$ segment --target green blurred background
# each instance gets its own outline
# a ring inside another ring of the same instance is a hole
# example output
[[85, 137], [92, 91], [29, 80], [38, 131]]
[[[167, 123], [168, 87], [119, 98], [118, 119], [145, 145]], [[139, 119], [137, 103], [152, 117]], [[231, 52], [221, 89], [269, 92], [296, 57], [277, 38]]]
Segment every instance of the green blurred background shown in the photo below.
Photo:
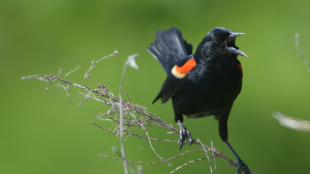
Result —
[[[99, 129], [88, 121], [92, 120], [103, 126], [113, 128], [113, 123], [100, 121], [92, 116], [104, 112], [108, 109], [98, 102], [90, 100], [77, 107], [82, 98], [77, 92], [84, 90], [70, 87], [71, 103], [60, 85], [54, 84], [46, 92], [47, 83], [36, 80], [21, 81], [22, 76], [38, 74], [58, 74], [59, 68], [63, 69], [62, 76], [80, 65], [80, 69], [67, 77], [70, 82], [82, 83], [84, 74], [90, 66], [92, 61], [118, 50], [120, 55], [100, 62], [90, 73], [93, 77], [85, 82], [88, 87], [95, 88], [99, 82], [105, 85], [117, 96], [124, 61], [128, 56], [137, 53], [141, 54], [136, 60], [140, 70], [128, 69], [125, 77], [124, 86], [133, 102], [146, 107], [153, 113], [174, 124], [173, 110], [170, 102], [164, 105], [157, 104], [151, 105], [165, 78], [165, 72], [159, 64], [145, 49], [155, 38], [155, 31], [167, 29], [173, 26], [180, 28], [185, 39], [196, 47], [208, 31], [215, 27], [221, 26], [247, 34], [237, 39], [237, 44], [250, 58], [240, 57], [243, 67], [244, 74], [242, 91], [235, 103], [229, 118], [229, 141], [253, 172], [260, 174], [277, 173], [310, 173], [309, 163], [310, 149], [310, 134], [285, 128], [279, 125], [278, 121], [272, 118], [271, 113], [276, 110], [288, 115], [310, 120], [310, 75], [305, 65], [299, 57], [295, 45], [294, 35], [300, 31], [300, 45], [304, 55], [310, 60], [309, 42], [310, 38], [310, 1], [303, 0], [289, 1], [209, 1], [161, 0], [135, 1], [117, 0], [113, 1], [53, 0], [0, 0], [0, 70], [1, 74], [0, 166], [0, 174], [39, 173], [123, 173], [122, 162], [96, 156], [101, 153], [117, 157], [111, 150], [112, 145], [120, 149], [118, 138]], [[217, 121], [210, 117], [197, 120], [185, 120], [185, 124], [195, 138], [199, 138], [204, 143], [210, 146], [210, 140], [213, 139], [215, 147], [234, 160], [233, 155], [219, 137]], [[148, 144], [139, 152], [144, 140], [129, 137], [125, 142], [128, 160], [151, 162], [160, 160], [152, 151]], [[172, 168], [165, 164], [142, 166], [146, 174], [168, 173], [185, 162], [206, 156], [201, 152], [197, 152], [172, 161]], [[159, 154], [165, 158], [178, 155], [178, 145], [172, 143], [154, 142], [154, 146]], [[189, 164], [176, 173], [210, 173], [208, 160]], [[237, 169], [227, 165], [223, 159], [217, 159], [218, 173], [234, 173]], [[178, 135], [168, 135], [163, 131], [149, 130], [150, 137], [178, 139]], [[196, 145], [184, 147], [182, 152], [200, 147]]]

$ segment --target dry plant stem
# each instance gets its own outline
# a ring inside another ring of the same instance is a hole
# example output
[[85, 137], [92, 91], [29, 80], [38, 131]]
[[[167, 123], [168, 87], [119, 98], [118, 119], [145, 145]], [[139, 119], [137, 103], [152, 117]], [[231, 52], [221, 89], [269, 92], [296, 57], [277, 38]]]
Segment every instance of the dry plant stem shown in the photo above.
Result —
[[[204, 146], [202, 146], [202, 144], [200, 140], [198, 139], [197, 138], [197, 142], [200, 143], [204, 150], [206, 154], [208, 161], [209, 161], [211, 174], [213, 174], [212, 164], [209, 156], [206, 149], [205, 150]], [[213, 153], [213, 148], [212, 151]]]
[[214, 155], [214, 151], [213, 140], [211, 140], [212, 156], [214, 157], [214, 168], [215, 172], [214, 173], [216, 174], [217, 172], [216, 159]]
[[178, 167], [174, 170], [169, 173], [170, 174], [171, 174], [185, 166], [189, 164], [197, 161], [201, 161], [207, 159], [207, 157], [206, 157], [204, 158], [203, 158], [195, 160], [190, 161]]
[[[151, 140], [148, 133], [146, 129], [143, 125], [143, 124], [140, 123], [140, 125], [146, 134], [151, 147], [153, 151], [161, 160], [165, 161], [165, 159], [160, 156], [156, 151], [151, 142]], [[136, 121], [137, 119], [135, 115], [130, 113], [131, 117], [132, 116]], [[171, 164], [167, 162], [170, 167], [171, 165]]]
[[[112, 93], [111, 93], [105, 89], [106, 90], [91, 89], [85, 86], [84, 86], [64, 80], [55, 76], [47, 75], [34, 75], [30, 76], [26, 76], [22, 78], [22, 80], [34, 78], [38, 78], [44, 81], [53, 81], [57, 80], [63, 83], [65, 83], [86, 90], [88, 93], [86, 94], [79, 92], [80, 95], [87, 96], [87, 97], [101, 102], [106, 105], [108, 105], [112, 107], [112, 109], [119, 105], [119, 99], [114, 97]], [[163, 120], [155, 115], [145, 110], [147, 109], [141, 106], [137, 105], [136, 105], [130, 102], [123, 102], [123, 110], [126, 112], [133, 111], [147, 117], [148, 118], [141, 119], [138, 121], [145, 123], [153, 123], [161, 126], [172, 131], [176, 134], [179, 134], [179, 130], [175, 128], [171, 125], [167, 123]], [[223, 159], [228, 162], [228, 165], [231, 165], [236, 167], [237, 168], [238, 166], [236, 162], [230, 159], [225, 155], [216, 149], [214, 147], [214, 153], [216, 157], [219, 157]], [[212, 152], [211, 148], [203, 144], [198, 143], [198, 142], [193, 139], [193, 143], [203, 147], [208, 151]], [[127, 133], [123, 135], [128, 135], [140, 138], [147, 139], [149, 139], [147, 137], [141, 136], [135, 134], [129, 133]], [[164, 141], [169, 142], [175, 142], [177, 143], [179, 141], [173, 140], [163, 140], [159, 138], [150, 138], [152, 140]], [[89, 93], [91, 93], [96, 94], [101, 97], [105, 97], [108, 99], [106, 100], [97, 97], [95, 97], [95, 95], [89, 97], [88, 92]], [[117, 134], [109, 130], [104, 128], [100, 126], [93, 122], [92, 123], [94, 124], [98, 127], [110, 133]], [[107, 114], [106, 116], [107, 116], [111, 114]]]
[[61, 72], [62, 74], [62, 69], [60, 67], [59, 70], [58, 77], [59, 79]]
[[[129, 163], [142, 164], [147, 165], [151, 165], [164, 163], [171, 160], [175, 159], [184, 155], [190, 153], [198, 151], [204, 151], [201, 149], [196, 149], [188, 151], [187, 151], [183, 153], [176, 156], [170, 158], [163, 161], [152, 162], [148, 163], [146, 162], [142, 162], [138, 161], [140, 162], [132, 161], [126, 161]], [[103, 154], [98, 154], [98, 156], [106, 157], [112, 159], [119, 161], [124, 161], [120, 158], [117, 158], [113, 157]]]
[[144, 174], [144, 173], [141, 166], [138, 166], [137, 169], [138, 170], [138, 174]]
[[86, 84], [84, 84], [86, 77], [89, 77], [89, 73], [91, 69], [92, 70], [96, 64], [100, 62], [102, 60], [109, 57], [116, 56], [118, 53], [118, 51], [115, 51], [111, 54], [101, 58], [97, 61], [95, 62], [93, 61], [91, 62], [92, 64], [88, 71], [85, 73], [83, 80], [83, 86]]
[[71, 98], [68, 90], [69, 86], [66, 87], [62, 84], [61, 84], [65, 91], [69, 99], [69, 103], [71, 104]]
[[[77, 67], [77, 68], [69, 72], [65, 75], [65, 79], [67, 82], [67, 76], [75, 71], [79, 69], [80, 65]], [[61, 72], [59, 72], [58, 77], [59, 77]]]
[[[146, 136], [136, 134], [129, 128], [134, 127], [141, 127], [145, 131], [147, 126], [157, 127], [159, 129], [165, 129], [175, 134], [179, 135], [179, 130], [175, 128], [170, 124], [166, 122], [159, 117], [147, 111], [145, 107], [133, 103], [129, 101], [125, 101], [116, 97], [102, 84], [98, 84], [98, 89], [93, 89], [86, 86], [75, 83], [70, 82], [66, 79], [67, 75], [68, 75], [78, 69], [77, 67], [75, 70], [69, 72], [65, 77], [65, 79], [60, 78], [61, 71], [59, 71], [58, 76], [46, 75], [35, 75], [22, 77], [22, 80], [36, 78], [48, 82], [48, 88], [53, 82], [58, 81], [64, 85], [65, 83], [68, 87], [64, 88], [68, 96], [69, 92], [69, 86], [77, 87], [86, 91], [84, 92], [79, 92], [80, 95], [84, 96], [84, 98], [78, 105], [82, 104], [84, 102], [88, 99], [92, 99], [101, 103], [106, 106], [110, 107], [106, 113], [94, 116], [101, 120], [107, 120], [112, 121], [116, 123], [116, 128], [115, 130], [102, 127], [95, 123], [91, 122], [99, 128], [109, 133], [115, 134], [116, 136], [120, 135], [121, 130], [118, 132], [120, 124], [120, 119], [117, 115], [118, 111], [122, 108], [123, 114], [123, 126], [125, 126], [123, 132], [123, 136], [137, 137], [143, 139], [148, 140], [148, 142], [155, 141], [160, 141], [176, 143], [179, 141], [173, 139], [171, 140], [165, 140], [163, 139], [150, 137], [148, 133]], [[219, 157], [227, 161], [229, 166], [230, 165], [237, 167], [237, 163], [230, 159], [222, 153], [213, 147], [211, 148], [203, 144], [193, 140], [193, 143], [214, 154], [212, 157]], [[174, 157], [164, 160], [160, 157], [161, 161], [149, 164], [165, 163]], [[208, 159], [206, 158], [199, 159], [188, 162], [183, 165], [184, 166], [190, 163], [201, 160]], [[102, 58], [95, 63], [96, 64], [101, 60], [107, 57], [117, 55], [114, 53], [110, 55]], [[94, 67], [94, 63], [93, 63], [91, 67], [86, 74]], [[152, 149], [156, 155], [158, 155], [154, 147]], [[179, 170], [182, 166], [180, 166], [175, 170]], [[194, 151], [192, 151], [185, 153], [190, 153]], [[133, 115], [136, 116], [132, 119]], [[121, 103], [122, 107], [119, 107]], [[178, 136], [175, 137], [177, 140]], [[201, 149], [200, 151], [205, 151]]]
[[121, 147], [123, 163], [124, 166], [125, 174], [128, 174], [128, 168], [126, 159], [125, 150], [124, 142], [123, 137], [123, 109], [122, 90], [124, 77], [127, 65], [127, 63], [125, 63], [123, 70], [123, 71], [121, 79], [119, 95], [120, 113], [120, 135]]
[[[109, 133], [111, 133], [117, 135], [120, 133], [114, 132], [113, 131], [100, 126], [94, 122], [91, 121], [91, 123], [95, 125], [99, 128], [104, 130]], [[166, 140], [158, 138], [150, 138], [151, 141], [160, 141], [169, 142], [178, 143], [178, 141], [176, 140]], [[142, 136], [140, 136], [136, 134], [132, 133], [125, 133], [122, 135], [126, 135], [135, 137], [145, 139], [149, 140], [147, 139], [149, 138]]]
[[305, 59], [300, 49], [299, 42], [299, 34], [298, 32], [295, 36], [295, 41], [297, 49], [298, 52], [301, 58], [308, 67], [309, 71], [310, 70], [310, 66], [309, 62]]

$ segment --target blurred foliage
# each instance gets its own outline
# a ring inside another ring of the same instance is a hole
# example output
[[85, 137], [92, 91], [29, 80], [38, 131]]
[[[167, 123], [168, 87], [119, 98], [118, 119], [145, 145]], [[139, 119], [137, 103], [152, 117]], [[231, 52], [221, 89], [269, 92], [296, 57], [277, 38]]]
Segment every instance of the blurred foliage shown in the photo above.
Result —
[[[252, 171], [259, 173], [310, 173], [309, 165], [310, 147], [310, 134], [287, 129], [279, 125], [271, 116], [272, 111], [276, 110], [286, 114], [309, 120], [310, 84], [310, 74], [296, 51], [294, 35], [300, 31], [300, 45], [305, 57], [310, 61], [310, 52], [307, 48], [310, 37], [309, 9], [310, 1], [303, 0], [291, 1], [231, 1], [225, 0], [211, 1], [159, 0], [133, 1], [117, 0], [113, 1], [55, 0], [0, 0], [0, 71], [1, 77], [0, 166], [0, 173], [10, 174], [29, 173], [123, 173], [122, 162], [96, 156], [100, 153], [116, 156], [111, 149], [112, 145], [120, 148], [119, 139], [102, 131], [88, 121], [92, 120], [107, 127], [113, 123], [100, 121], [92, 117], [107, 109], [98, 102], [90, 100], [77, 107], [82, 98], [77, 92], [82, 90], [70, 87], [71, 105], [64, 91], [59, 85], [55, 84], [45, 91], [46, 83], [34, 80], [21, 81], [21, 76], [37, 74], [58, 74], [59, 68], [63, 68], [63, 75], [80, 65], [80, 69], [67, 77], [71, 82], [82, 83], [84, 74], [90, 66], [92, 61], [118, 50], [119, 56], [100, 62], [91, 72], [92, 78], [85, 81], [86, 85], [94, 89], [99, 82], [105, 85], [117, 96], [123, 65], [128, 55], [140, 53], [136, 60], [139, 66], [139, 71], [128, 69], [125, 76], [124, 86], [133, 102], [144, 106], [168, 122], [174, 123], [171, 102], [162, 106], [158, 104], [151, 105], [165, 78], [165, 72], [159, 64], [145, 49], [155, 38], [155, 31], [167, 29], [173, 26], [180, 28], [186, 40], [196, 46], [208, 31], [215, 27], [220, 26], [247, 34], [237, 39], [237, 44], [250, 58], [240, 57], [244, 73], [242, 92], [235, 103], [229, 119], [229, 139], [231, 144]], [[185, 120], [185, 124], [195, 138], [199, 138], [206, 145], [212, 138], [216, 148], [232, 158], [232, 154], [219, 137], [217, 121], [211, 118], [204, 118], [197, 120]], [[144, 140], [130, 138], [125, 141], [128, 160], [151, 162], [159, 160], [147, 143], [139, 152]], [[168, 173], [189, 160], [205, 157], [204, 153], [198, 153], [174, 160], [172, 168], [165, 164], [150, 166], [142, 166], [146, 174], [157, 173]], [[166, 158], [177, 155], [178, 145], [164, 142], [154, 142], [154, 146], [159, 154]], [[209, 165], [207, 161], [202, 161], [187, 165], [177, 173], [209, 173]], [[217, 163], [218, 173], [234, 173], [236, 169], [225, 165], [224, 161], [219, 159]], [[164, 132], [151, 129], [148, 134], [153, 137], [178, 139], [178, 135], [168, 135]], [[183, 151], [198, 148], [194, 146], [184, 146]]]

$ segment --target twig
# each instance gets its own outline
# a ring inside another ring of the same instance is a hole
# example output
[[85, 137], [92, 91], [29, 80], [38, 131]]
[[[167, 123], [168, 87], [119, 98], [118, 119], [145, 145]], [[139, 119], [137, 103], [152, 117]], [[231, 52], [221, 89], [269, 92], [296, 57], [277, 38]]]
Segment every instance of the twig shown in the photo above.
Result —
[[[150, 138], [151, 141], [160, 141], [169, 142], [178, 143], [178, 141], [176, 140], [166, 140], [158, 138]], [[91, 121], [91, 123], [95, 125], [99, 128], [104, 130], [109, 133], [113, 133], [113, 134], [117, 135], [118, 133], [112, 131], [100, 126], [94, 122]], [[138, 134], [129, 133], [125, 133], [122, 135], [127, 135], [135, 137], [144, 139], [148, 139], [147, 137], [136, 135]]]
[[144, 174], [144, 173], [141, 166], [138, 166], [137, 169], [138, 170], [138, 174]]
[[[91, 92], [107, 98], [107, 100], [105, 100], [97, 98], [90, 96], [89, 98], [102, 102], [112, 107], [112, 109], [119, 105], [119, 99], [115, 98], [112, 93], [107, 92], [107, 94], [101, 93], [101, 90], [93, 89], [91, 89], [85, 86], [82, 86], [78, 84], [69, 82], [55, 76], [45, 75], [33, 75], [31, 76], [26, 76], [22, 78], [22, 80], [34, 78], [38, 78], [41, 80], [46, 81], [57, 80], [61, 82], [66, 83], [73, 86], [78, 87], [85, 90], [89, 92]], [[178, 135], [179, 131], [179, 130], [175, 128], [170, 124], [167, 123], [159, 117], [147, 111], [144, 107], [130, 103], [124, 103], [124, 111], [133, 111], [147, 117], [147, 119], [143, 119], [144, 123], [155, 123], [161, 126], [163, 126], [167, 129], [171, 130]], [[227, 156], [215, 149], [214, 150], [214, 155], [223, 159], [228, 162], [228, 164], [236, 167], [237, 168], [238, 166], [236, 162], [228, 158]], [[173, 142], [177, 143], [179, 141], [173, 140], [163, 140], [159, 138], [150, 138], [153, 142], [153, 140], [169, 142]], [[193, 139], [193, 143], [206, 148], [207, 151], [212, 151], [211, 148], [205, 145], [201, 145], [201, 144], [194, 140]], [[138, 138], [149, 139], [146, 137], [139, 136], [135, 134], [130, 134], [127, 134]], [[100, 128], [110, 133], [115, 133], [113, 132], [108, 130], [92, 122], [92, 123], [96, 125]]]
[[122, 102], [123, 104], [122, 95], [122, 89], [124, 77], [127, 65], [126, 62], [123, 69], [123, 71], [121, 79], [120, 88], [119, 99], [120, 103], [119, 101], [120, 107], [120, 138], [121, 144], [122, 156], [123, 162], [125, 173], [126, 174], [128, 174], [128, 170], [126, 158], [125, 151], [123, 136], [123, 107]]
[[299, 34], [298, 32], [295, 36], [295, 41], [297, 49], [298, 52], [301, 58], [308, 67], [308, 70], [310, 70], [310, 66], [309, 62], [305, 59], [300, 49], [299, 42]]
[[217, 168], [216, 159], [214, 155], [214, 149], [215, 149], [213, 145], [213, 141], [211, 138], [211, 145], [212, 151], [212, 155], [214, 158], [214, 164], [215, 174], [217, 173]]
[[121, 79], [119, 95], [120, 114], [120, 136], [121, 146], [123, 162], [124, 166], [125, 174], [128, 174], [128, 170], [126, 158], [125, 151], [124, 141], [123, 136], [123, 103], [122, 95], [123, 87], [123, 83], [126, 69], [129, 64], [133, 62], [129, 62], [132, 61], [134, 61], [134, 58], [139, 55], [138, 54], [134, 54], [136, 55], [129, 56], [127, 60], [124, 65], [123, 71]]
[[[210, 168], [211, 174], [213, 174], [212, 164], [209, 156], [206, 149], [205, 148], [199, 139], [197, 139], [197, 142], [200, 143], [203, 148], [203, 149], [205, 152], [210, 165]], [[213, 153], [213, 150], [212, 151]]]
[[92, 64], [88, 71], [85, 73], [83, 80], [83, 86], [86, 84], [84, 84], [86, 77], [90, 77], [89, 73], [91, 69], [93, 69], [95, 65], [101, 61], [102, 60], [109, 57], [116, 56], [118, 53], [117, 49], [116, 51], [115, 51], [111, 54], [101, 58], [97, 61], [95, 62], [93, 61], [91, 62]]
[[[146, 134], [150, 145], [153, 151], [160, 159], [164, 161], [165, 159], [158, 154], [152, 144], [151, 141], [150, 137], [146, 129], [143, 125], [143, 124], [140, 123], [140, 125]], [[133, 115], [135, 114], [131, 114], [135, 119], [137, 118]], [[171, 165], [171, 164], [167, 162], [170, 167]]]
[[[117, 154], [120, 158], [122, 158], [122, 154], [119, 152], [115, 146], [113, 146], [112, 149], [113, 152]], [[128, 165], [128, 167], [131, 171], [133, 174], [137, 174], [136, 173], [134, 169], [131, 165]], [[118, 157], [117, 159], [119, 159]]]
[[[78, 67], [69, 72], [65, 75], [65, 79], [67, 82], [67, 76], [75, 71], [79, 69], [80, 65]], [[59, 76], [58, 75], [58, 77], [59, 77]]]
[[[146, 165], [151, 165], [164, 163], [171, 160], [175, 159], [184, 155], [187, 154], [198, 151], [204, 151], [201, 149], [196, 149], [188, 151], [187, 151], [183, 153], [176, 156], [170, 158], [163, 161], [151, 162], [147, 163], [149, 162], [142, 162], [138, 161], [140, 162], [132, 161], [126, 161], [129, 163], [141, 164]], [[98, 154], [98, 156], [106, 157], [112, 159], [119, 161], [123, 161], [121, 158], [117, 158], [103, 154]]]
[[126, 95], [129, 102], [131, 102], [126, 90], [124, 88], [124, 91]]
[[[129, 99], [127, 92], [125, 92], [129, 101], [127, 102], [123, 100], [121, 96], [118, 98], [113, 95], [107, 88], [107, 87], [101, 84], [97, 85], [98, 89], [92, 89], [86, 86], [75, 83], [70, 82], [66, 79], [67, 75], [73, 72], [78, 69], [69, 72], [65, 77], [65, 80], [59, 77], [61, 73], [59, 71], [58, 76], [46, 75], [35, 75], [22, 77], [22, 80], [34, 78], [37, 78], [48, 83], [48, 87], [55, 81], [68, 85], [65, 90], [68, 96], [69, 92], [68, 87], [72, 85], [72, 86], [80, 88], [86, 92], [78, 92], [85, 97], [78, 105], [82, 104], [84, 102], [88, 99], [92, 99], [100, 102], [106, 106], [110, 107], [106, 113], [102, 113], [101, 114], [94, 116], [103, 121], [111, 121], [115, 123], [115, 129], [105, 128], [100, 126], [96, 123], [90, 122], [95, 125], [99, 128], [109, 133], [115, 134], [117, 136], [123, 132], [122, 136], [127, 136], [141, 138], [147, 140], [152, 148], [154, 152], [161, 160], [157, 162], [149, 163], [144, 164], [154, 164], [165, 163], [170, 160], [194, 151], [188, 151], [184, 153], [177, 156], [165, 159], [158, 155], [155, 148], [153, 146], [151, 141], [160, 141], [176, 143], [179, 141], [175, 140], [165, 140], [163, 139], [150, 137], [145, 126], [150, 126], [167, 129], [171, 132], [175, 134], [179, 134], [179, 130], [175, 128], [170, 124], [158, 117], [154, 114], [150, 113], [146, 108], [137, 104], [132, 103]], [[212, 157], [219, 157], [223, 159], [229, 163], [227, 164], [237, 167], [238, 166], [236, 162], [230, 159], [225, 155], [213, 147], [213, 143], [211, 141], [212, 148], [209, 147], [193, 139], [193, 143], [204, 148], [195, 151], [199, 151], [212, 152]], [[132, 131], [131, 127], [141, 127], [147, 136], [137, 135]], [[203, 158], [191, 161], [190, 161], [179, 167], [171, 172], [173, 172], [192, 162], [203, 160], [208, 158]], [[117, 114], [121, 109], [123, 118], [121, 119]], [[136, 62], [128, 62], [129, 65], [134, 67]], [[95, 66], [93, 64], [86, 74]], [[119, 130], [121, 125], [123, 125], [123, 131]], [[104, 56], [94, 64], [105, 58]], [[215, 174], [216, 172], [216, 162], [215, 164]], [[122, 91], [120, 87], [120, 94]], [[108, 56], [116, 55], [112, 54]], [[122, 161], [126, 160], [121, 159]]]
[[[85, 98], [80, 102], [76, 105], [78, 106], [80, 105], [87, 100], [89, 97], [90, 99], [90, 93], [89, 93], [86, 95], [83, 94]], [[81, 94], [80, 91], [79, 94]]]
[[170, 174], [171, 174], [185, 166], [189, 164], [197, 161], [201, 161], [209, 158], [206, 157], [204, 158], [198, 159], [190, 161], [178, 167], [174, 170], [169, 173]]
[[140, 151], [144, 148], [146, 140], [144, 142], [143, 140], [143, 145], [141, 146]]
[[59, 69], [58, 77], [60, 77], [61, 72], [62, 74], [62, 69], [60, 68], [59, 67], [60, 71]]
[[65, 91], [69, 99], [69, 103], [71, 104], [71, 98], [68, 90], [69, 86], [68, 84], [66, 88], [63, 84], [62, 82], [61, 84]]

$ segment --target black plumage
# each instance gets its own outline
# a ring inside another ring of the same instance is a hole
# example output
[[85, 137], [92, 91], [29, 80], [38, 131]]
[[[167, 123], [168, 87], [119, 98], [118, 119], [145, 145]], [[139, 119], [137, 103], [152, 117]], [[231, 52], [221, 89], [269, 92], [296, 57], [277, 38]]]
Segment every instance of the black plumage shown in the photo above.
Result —
[[187, 138], [192, 143], [191, 133], [182, 125], [184, 115], [188, 118], [196, 118], [214, 115], [219, 124], [219, 133], [221, 138], [227, 145], [236, 157], [239, 166], [236, 173], [241, 173], [241, 168], [244, 167], [245, 174], [251, 172], [247, 166], [234, 151], [228, 142], [228, 137], [227, 122], [229, 114], [235, 100], [241, 91], [243, 74], [241, 64], [237, 58], [238, 55], [246, 56], [235, 44], [235, 38], [245, 33], [237, 33], [225, 28], [218, 27], [211, 30], [203, 39], [198, 46], [194, 55], [192, 55], [192, 45], [187, 43], [183, 38], [179, 28], [173, 27], [167, 30], [156, 32], [156, 40], [147, 49], [158, 61], [167, 73], [167, 77], [159, 93], [154, 100], [153, 103], [161, 98], [163, 104], [171, 98], [172, 100], [175, 117], [175, 121], [180, 127], [180, 150]]

